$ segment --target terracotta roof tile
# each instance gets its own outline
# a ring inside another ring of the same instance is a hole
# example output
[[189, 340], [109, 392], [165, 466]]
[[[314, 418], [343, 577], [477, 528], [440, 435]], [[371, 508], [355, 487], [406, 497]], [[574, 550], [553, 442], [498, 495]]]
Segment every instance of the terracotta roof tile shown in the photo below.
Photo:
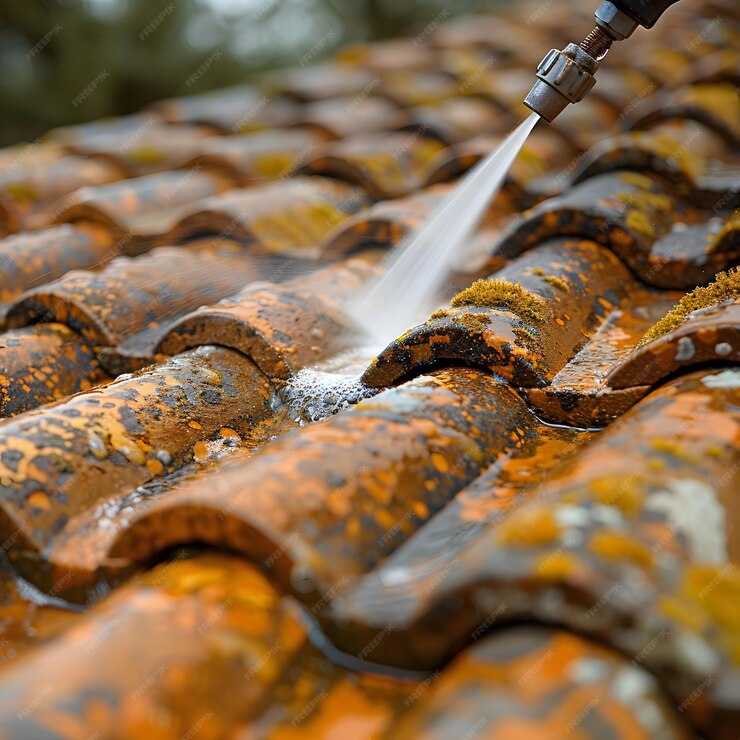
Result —
[[349, 181], [363, 187], [371, 198], [379, 200], [404, 196], [423, 185], [429, 174], [431, 163], [443, 146], [439, 141], [425, 136], [423, 131], [389, 134], [359, 135], [329, 146], [305, 163], [299, 170], [304, 173], [323, 175]]
[[[339, 629], [337, 638], [353, 636], [360, 643], [379, 626], [391, 623], [396, 626], [382, 646], [385, 658], [397, 665], [434, 666], [442, 656], [435, 653], [467, 641], [497, 605], [508, 604], [505, 621], [533, 615], [546, 621], [554, 619], [584, 633], [603, 638], [630, 655], [637, 655], [656, 634], [665, 635], [660, 649], [642, 655], [641, 662], [660, 677], [663, 686], [699, 725], [713, 720], [687, 698], [710, 670], [715, 680], [706, 700], [722, 715], [725, 693], [737, 678], [732, 620], [724, 610], [737, 586], [733, 575], [725, 570], [737, 547], [735, 528], [726, 529], [724, 516], [733, 517], [736, 470], [728, 473], [727, 462], [733, 458], [737, 421], [727, 416], [738, 392], [728, 381], [734, 370], [685, 376], [664, 386], [629, 412], [583, 451], [569, 469], [527, 496], [527, 500], [482, 531], [464, 551], [447, 562], [393, 572], [391, 562], [366, 578], [365, 584], [343, 599], [340, 622], [350, 618], [369, 624], [369, 633]], [[458, 605], [452, 614], [448, 604]]]
[[64, 154], [59, 148], [31, 144], [12, 155], [10, 163], [0, 171], [0, 236], [26, 228], [37, 229], [47, 225], [55, 219], [59, 211], [59, 201], [61, 197], [83, 186], [100, 186], [125, 176], [125, 171], [113, 163]]
[[356, 294], [367, 281], [378, 272], [369, 261], [357, 258], [332, 265], [309, 275], [278, 284], [254, 283], [229, 300], [225, 300], [214, 306], [201, 308], [169, 326], [157, 345], [156, 352], [171, 355], [199, 345], [214, 343], [237, 350], [252, 359], [267, 376], [287, 380], [301, 369], [352, 348], [352, 327], [343, 312], [347, 299]]
[[60, 277], [69, 270], [103, 264], [113, 256], [113, 239], [105, 230], [92, 226], [74, 227], [70, 225], [60, 225], [37, 231], [22, 232], [0, 240], [0, 313], [4, 315], [10, 302], [27, 290]]
[[101, 367], [92, 344], [64, 324], [52, 322], [42, 325], [6, 331], [0, 340], [3, 360], [0, 395], [0, 417], [9, 417], [88, 388], [109, 378]]
[[386, 736], [438, 738], [462, 737], [472, 732], [473, 736], [506, 738], [527, 737], [555, 737], [578, 728], [594, 735], [611, 733], [616, 737], [641, 737], [645, 729], [633, 710], [633, 702], [639, 703], [642, 711], [650, 715], [652, 731], [661, 736], [678, 739], [691, 736], [675, 716], [675, 710], [661, 693], [655, 679], [641, 667], [629, 663], [623, 656], [567, 632], [541, 627], [519, 627], [487, 638], [463, 652], [441, 675], [435, 673], [425, 692], [418, 688], [410, 709]]
[[344, 47], [327, 62], [271, 73], [249, 85], [159, 103], [133, 116], [57, 129], [35, 144], [0, 150], [0, 416], [0, 629], [0, 736], [13, 737], [490, 737], [736, 737], [740, 719], [738, 602], [738, 317], [737, 56], [732, 3], [683, 1], [654, 29], [611, 51], [593, 93], [550, 126], [538, 125], [439, 296], [442, 308], [371, 357], [347, 315], [348, 303], [387, 268], [385, 260], [455, 185], [519, 121], [538, 58], [567, 28], [590, 24], [591, 4], [518, 5], [504, 17], [487, 14], [435, 21], [415, 38]]
[[59, 222], [100, 224], [110, 232], [122, 251], [129, 254], [137, 254], [150, 248], [176, 223], [183, 208], [190, 203], [201, 200], [227, 189], [230, 183], [227, 179], [216, 174], [191, 169], [187, 171], [172, 171], [147, 175], [93, 188], [81, 188], [63, 201], [56, 211], [55, 220]]
[[295, 130], [265, 131], [233, 136], [211, 137], [199, 143], [199, 150], [197, 155], [183, 164], [183, 168], [204, 169], [212, 168], [225, 170], [227, 175], [235, 182], [245, 185], [254, 184], [267, 178], [276, 178], [289, 175], [301, 161], [305, 159], [318, 149], [326, 140], [326, 136], [314, 130], [299, 129]]
[[286, 178], [254, 189], [232, 189], [218, 196], [198, 200], [191, 205], [178, 210], [177, 218], [167, 233], [161, 235], [159, 241], [164, 244], [175, 243], [204, 234], [215, 234], [247, 244], [253, 244], [271, 252], [311, 255], [322, 239], [335, 225], [367, 204], [367, 197], [359, 188], [327, 178], [313, 177]]
[[[521, 400], [508, 386], [478, 371], [459, 369], [435, 372], [363, 402], [323, 424], [308, 426], [279, 440], [253, 458], [213, 477], [207, 476], [157, 501], [122, 533], [109, 551], [112, 558], [146, 559], [151, 552], [182, 540], [221, 541], [262, 561], [277, 580], [313, 603], [341, 580], [346, 584], [352, 577], [367, 571], [445, 504], [489, 463], [519, 444], [532, 417]], [[287, 476], [292, 481], [289, 487], [282, 486]]]
[[618, 305], [630, 280], [629, 273], [612, 253], [591, 241], [559, 240], [539, 246], [505, 267], [488, 280], [480, 281], [452, 300], [452, 308], [432, 315], [428, 322], [406, 333], [380, 354], [362, 377], [371, 386], [385, 386], [426, 367], [453, 360], [488, 368], [522, 388], [548, 384], [581, 344]]
[[153, 105], [152, 109], [155, 114], [161, 114], [168, 123], [206, 124], [211, 126], [215, 132], [234, 133], [240, 130], [244, 124], [250, 120], [250, 116], [258, 113], [264, 105], [264, 96], [256, 87], [241, 86], [175, 99], [166, 100]]

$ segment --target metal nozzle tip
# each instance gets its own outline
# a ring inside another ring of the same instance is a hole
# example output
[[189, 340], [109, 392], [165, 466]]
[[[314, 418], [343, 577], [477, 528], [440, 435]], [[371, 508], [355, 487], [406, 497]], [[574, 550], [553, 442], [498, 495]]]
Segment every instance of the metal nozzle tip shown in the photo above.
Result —
[[568, 105], [570, 101], [555, 89], [542, 80], [538, 80], [532, 88], [524, 100], [524, 104], [548, 122], [552, 122]]
[[570, 44], [562, 51], [554, 49], [547, 53], [538, 66], [537, 71], [538, 80], [524, 100], [524, 104], [549, 122], [555, 119], [569, 103], [580, 101], [595, 84], [594, 75], [600, 64], [577, 44]]

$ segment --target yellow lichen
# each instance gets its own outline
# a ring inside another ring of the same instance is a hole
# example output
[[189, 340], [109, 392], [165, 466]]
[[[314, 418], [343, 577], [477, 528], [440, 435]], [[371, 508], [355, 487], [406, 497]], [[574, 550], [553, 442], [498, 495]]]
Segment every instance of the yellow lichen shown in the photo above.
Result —
[[637, 514], [641, 510], [645, 496], [642, 486], [631, 478], [627, 478], [620, 476], [607, 476], [591, 482], [589, 486], [596, 499], [603, 505], [616, 507], [625, 514], [631, 517]]
[[694, 180], [699, 173], [701, 168], [698, 157], [682, 142], [677, 138], [664, 134], [655, 134], [651, 132], [647, 134], [648, 147], [653, 151], [662, 159], [677, 166]]
[[628, 184], [644, 189], [649, 189], [654, 187], [655, 183], [651, 178], [643, 174], [635, 172], [628, 171], [619, 175], [619, 179]]
[[602, 530], [593, 534], [589, 541], [589, 547], [591, 551], [605, 559], [619, 561], [630, 561], [642, 567], [651, 567], [653, 563], [653, 556], [649, 549], [639, 542], [620, 532]]
[[648, 237], [655, 237], [655, 232], [654, 226], [648, 217], [643, 211], [632, 210], [627, 213], [625, 220], [626, 225], [633, 231]]
[[669, 210], [672, 205], [671, 197], [663, 193], [647, 192], [641, 192], [639, 193], [621, 193], [616, 195], [616, 198], [622, 202], [635, 208], [644, 209], [647, 207], [660, 210]]
[[718, 623], [731, 632], [740, 633], [740, 610], [736, 607], [740, 601], [740, 570], [731, 563], [716, 565], [693, 565], [688, 567], [682, 586], [682, 595], [701, 605], [712, 617], [714, 621]]
[[543, 299], [519, 285], [503, 280], [488, 280], [482, 279], [475, 282], [452, 299], [451, 307], [475, 306], [482, 307], [505, 307], [523, 318], [539, 321], [544, 320], [546, 316], [546, 305]]
[[498, 538], [501, 543], [511, 546], [520, 546], [524, 547], [537, 546], [548, 544], [556, 540], [560, 534], [561, 530], [552, 512], [544, 506], [533, 505], [519, 510], [500, 525], [498, 531]]
[[707, 614], [701, 607], [687, 600], [673, 596], [665, 596], [659, 599], [658, 606], [660, 612], [683, 625], [693, 632], [699, 632], [704, 629], [707, 621]]
[[578, 561], [574, 556], [566, 552], [556, 552], [540, 557], [535, 566], [535, 573], [540, 577], [546, 580], [560, 580], [565, 578], [574, 573], [578, 566]]
[[697, 310], [713, 306], [726, 301], [740, 298], [740, 267], [724, 272], [718, 273], [714, 282], [706, 286], [699, 287], [684, 296], [674, 308], [674, 309], [656, 323], [643, 337], [637, 346], [642, 346], [659, 338], [678, 328], [691, 313]]
[[693, 463], [697, 462], [697, 458], [691, 454], [676, 440], [668, 439], [661, 437], [657, 437], [650, 440], [650, 445], [655, 451], [666, 453], [686, 462]]
[[569, 292], [570, 288], [568, 282], [563, 279], [553, 275], [542, 275], [542, 280], [557, 289], [563, 292]]

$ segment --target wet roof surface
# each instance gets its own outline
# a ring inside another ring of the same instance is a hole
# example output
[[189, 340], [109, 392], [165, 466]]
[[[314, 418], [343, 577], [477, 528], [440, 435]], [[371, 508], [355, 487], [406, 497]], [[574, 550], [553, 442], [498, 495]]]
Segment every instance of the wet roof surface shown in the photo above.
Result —
[[[261, 84], [160, 103], [133, 116], [52, 131], [39, 143], [0, 151], [0, 579], [0, 736], [11, 738], [667, 738], [740, 737], [740, 288], [738, 15], [732, 2], [684, 2], [654, 28], [611, 52], [592, 95], [531, 135], [436, 311], [371, 358], [363, 355], [344, 308], [384, 267], [382, 259], [424, 220], [446, 192], [520, 120], [537, 61], [567, 27], [590, 22], [591, 4], [517, 7], [517, 15], [471, 17], [435, 25], [410, 38], [344, 48], [328, 62], [269, 75]], [[363, 377], [298, 404], [286, 391], [302, 368], [352, 368]]]

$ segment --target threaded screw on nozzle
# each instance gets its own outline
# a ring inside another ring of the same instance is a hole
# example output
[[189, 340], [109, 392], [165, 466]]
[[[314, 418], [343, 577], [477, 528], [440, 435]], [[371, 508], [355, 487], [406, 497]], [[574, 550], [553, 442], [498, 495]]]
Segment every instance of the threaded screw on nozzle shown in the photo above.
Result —
[[585, 52], [598, 61], [602, 59], [609, 50], [614, 40], [609, 36], [597, 25], [579, 45]]

